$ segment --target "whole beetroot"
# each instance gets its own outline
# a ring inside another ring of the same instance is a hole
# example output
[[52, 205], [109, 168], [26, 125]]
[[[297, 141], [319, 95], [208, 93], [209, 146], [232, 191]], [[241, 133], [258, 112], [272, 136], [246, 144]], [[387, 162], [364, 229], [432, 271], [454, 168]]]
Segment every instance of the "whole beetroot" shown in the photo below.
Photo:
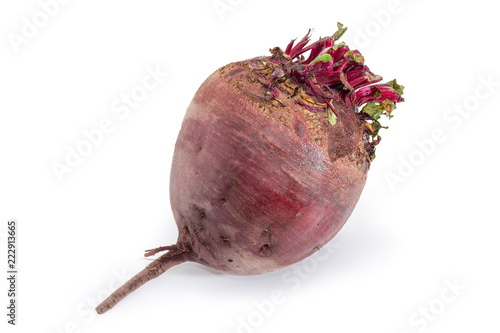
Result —
[[[380, 115], [390, 116], [396, 102], [402, 102], [403, 87], [394, 80], [384, 84], [375, 84], [383, 78], [370, 72], [359, 52], [350, 50], [344, 43], [334, 44], [347, 29], [338, 23], [338, 31], [331, 37], [322, 38], [309, 46], [309, 32], [297, 45], [292, 41], [285, 50], [275, 47], [269, 57], [259, 57], [226, 65], [208, 77], [198, 90], [187, 110], [176, 144], [171, 171], [170, 188], [171, 206], [179, 231], [177, 244], [146, 251], [145, 255], [150, 256], [162, 251], [167, 251], [121, 287], [95, 309], [99, 313], [104, 313], [131, 292], [171, 267], [183, 262], [192, 261], [229, 274], [250, 275], [266, 273], [295, 263], [307, 257], [331, 240], [343, 226], [354, 208], [365, 184], [367, 172], [374, 157], [375, 147], [379, 142]], [[309, 51], [307, 59], [302, 55]]]

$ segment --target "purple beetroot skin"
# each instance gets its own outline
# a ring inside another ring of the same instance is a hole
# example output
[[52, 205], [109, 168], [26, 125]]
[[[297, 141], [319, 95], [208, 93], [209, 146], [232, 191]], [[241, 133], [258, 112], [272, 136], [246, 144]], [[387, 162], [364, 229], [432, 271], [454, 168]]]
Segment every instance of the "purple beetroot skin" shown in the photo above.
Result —
[[170, 187], [171, 206], [179, 231], [177, 244], [146, 251], [146, 256], [167, 251], [116, 291], [95, 309], [99, 313], [104, 313], [131, 292], [171, 267], [183, 262], [192, 261], [229, 274], [250, 275], [266, 273], [298, 262], [321, 248], [337, 234], [353, 211], [365, 184], [367, 172], [375, 155], [375, 147], [380, 141], [379, 131], [382, 127], [379, 120], [382, 115], [390, 116], [397, 103], [402, 101], [403, 87], [394, 80], [383, 84], [378, 83], [382, 78], [371, 73], [358, 50], [351, 51], [344, 43], [335, 43], [347, 29], [340, 24], [336, 33], [309, 45], [309, 34], [296, 44], [292, 41], [284, 51], [277, 47], [271, 50], [271, 55], [228, 64], [209, 76], [196, 93], [185, 115], [175, 148], [171, 172]]

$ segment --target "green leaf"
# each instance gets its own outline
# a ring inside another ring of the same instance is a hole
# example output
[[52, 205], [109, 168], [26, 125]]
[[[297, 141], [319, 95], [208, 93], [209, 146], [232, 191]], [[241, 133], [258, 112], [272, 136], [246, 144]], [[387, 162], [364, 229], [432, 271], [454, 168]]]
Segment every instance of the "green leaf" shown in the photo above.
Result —
[[390, 99], [385, 99], [385, 100], [381, 102], [381, 104], [384, 108], [387, 114], [390, 116], [391, 112], [395, 109], [396, 109], [396, 104], [389, 100]]
[[335, 51], [339, 48], [341, 47], [345, 47], [346, 45], [346, 43], [342, 42], [341, 43], [333, 45], [332, 49]]
[[386, 83], [386, 85], [388, 85], [394, 89], [397, 92], [401, 95], [403, 95], [404, 89], [405, 88], [404, 86], [397, 83], [396, 79], [395, 79]]
[[320, 55], [313, 60], [309, 65], [310, 66], [311, 66], [316, 63], [316, 62], [321, 61], [325, 63], [333, 60], [331, 55], [327, 53], [328, 54], [324, 54]]
[[377, 103], [367, 103], [363, 108], [361, 111], [369, 115], [374, 119], [376, 120], [380, 119], [380, 117], [385, 110], [384, 106], [381, 105]]
[[374, 95], [376, 99], [380, 98], [381, 97], [381, 93], [380, 89], [377, 89]]
[[333, 126], [335, 125], [337, 121], [337, 117], [333, 111], [328, 107], [327, 110], [327, 116], [329, 123]]
[[337, 23], [338, 31], [334, 33], [333, 38], [335, 40], [336, 40], [340, 39], [345, 32], [346, 32], [347, 28], [348, 27], [344, 27], [343, 24], [339, 23]]

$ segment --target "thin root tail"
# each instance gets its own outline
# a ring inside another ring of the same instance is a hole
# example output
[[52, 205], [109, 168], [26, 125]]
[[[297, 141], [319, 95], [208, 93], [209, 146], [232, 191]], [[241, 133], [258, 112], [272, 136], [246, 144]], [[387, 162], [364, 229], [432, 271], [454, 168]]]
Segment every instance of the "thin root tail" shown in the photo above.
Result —
[[100, 304], [95, 309], [98, 314], [103, 314], [112, 308], [125, 297], [138, 288], [147, 282], [159, 276], [172, 267], [187, 261], [189, 260], [188, 253], [176, 251], [175, 252], [169, 251], [161, 256], [150, 264], [140, 272], [134, 276], [114, 292]]

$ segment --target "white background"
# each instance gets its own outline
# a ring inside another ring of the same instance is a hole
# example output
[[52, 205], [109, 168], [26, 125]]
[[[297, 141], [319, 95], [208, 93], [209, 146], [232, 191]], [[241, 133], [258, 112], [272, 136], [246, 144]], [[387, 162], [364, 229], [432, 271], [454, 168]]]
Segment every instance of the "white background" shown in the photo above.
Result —
[[[40, 1], [2, 1], [0, 8], [0, 174], [1, 268], [6, 271], [5, 235], [8, 219], [18, 220], [18, 326], [6, 324], [7, 285], [4, 277], [0, 286], [1, 327], [11, 332], [221, 332], [408, 332], [499, 332], [499, 244], [498, 113], [500, 82], [498, 14], [491, 1], [368, 0], [364, 1], [212, 1], [70, 1], [51, 8], [53, 16], [44, 15]], [[116, 280], [130, 277], [149, 263], [141, 257], [143, 250], [176, 242], [177, 231], [169, 205], [169, 173], [174, 144], [184, 113], [197, 88], [211, 72], [230, 62], [268, 54], [268, 48], [285, 45], [314, 27], [313, 39], [335, 33], [337, 20], [350, 28], [341, 40], [362, 52], [371, 70], [389, 80], [395, 77], [406, 86], [405, 102], [400, 105], [383, 136], [362, 197], [346, 226], [322, 253], [322, 260], [313, 257], [295, 266], [262, 276], [238, 277], [215, 273], [195, 264], [182, 264], [141, 288], [103, 316], [94, 315], [93, 306], [119, 284]], [[53, 168], [54, 162], [65, 163], [68, 147], [74, 149], [86, 139], [82, 132], [96, 129], [103, 119], [111, 119], [114, 127], [86, 157], [59, 180]], [[125, 118], [112, 111], [123, 95], [137, 89], [148, 74], [146, 67], [169, 73]], [[273, 289], [283, 293], [280, 302], [270, 305]], [[29, 22], [39, 25], [30, 35]], [[440, 133], [440, 139], [432, 143], [433, 133]]]

